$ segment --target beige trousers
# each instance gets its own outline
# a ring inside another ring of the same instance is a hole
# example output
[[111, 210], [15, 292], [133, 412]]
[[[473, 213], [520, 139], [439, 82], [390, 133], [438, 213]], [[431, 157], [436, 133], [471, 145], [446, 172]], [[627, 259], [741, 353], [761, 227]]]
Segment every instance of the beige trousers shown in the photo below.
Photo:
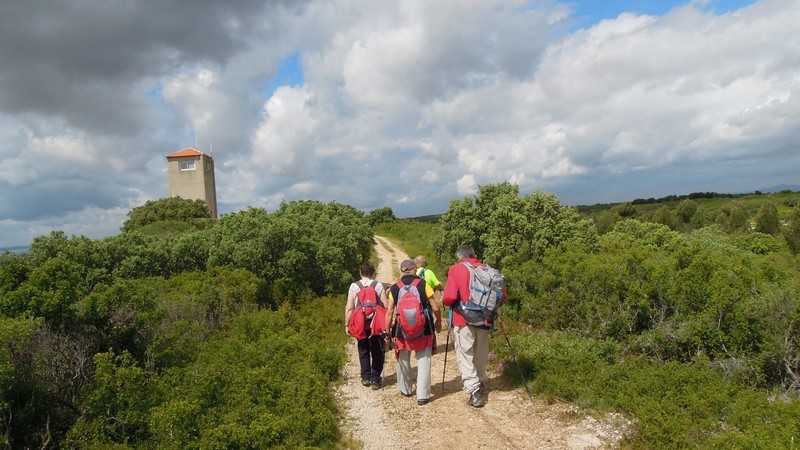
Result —
[[471, 394], [480, 388], [480, 383], [488, 380], [486, 368], [488, 363], [490, 331], [472, 326], [464, 326], [462, 327], [454, 327], [455, 345], [456, 360], [460, 371], [464, 389], [467, 393]]

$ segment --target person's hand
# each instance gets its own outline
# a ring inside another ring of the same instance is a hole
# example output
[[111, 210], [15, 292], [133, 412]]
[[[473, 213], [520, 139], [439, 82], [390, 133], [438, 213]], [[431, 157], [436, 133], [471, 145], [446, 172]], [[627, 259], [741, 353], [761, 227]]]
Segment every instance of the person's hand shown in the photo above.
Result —
[[346, 335], [350, 336], [349, 330], [347, 325], [344, 326]]
[[434, 326], [437, 333], [442, 331], [442, 326], [441, 319], [436, 319], [435, 322]]

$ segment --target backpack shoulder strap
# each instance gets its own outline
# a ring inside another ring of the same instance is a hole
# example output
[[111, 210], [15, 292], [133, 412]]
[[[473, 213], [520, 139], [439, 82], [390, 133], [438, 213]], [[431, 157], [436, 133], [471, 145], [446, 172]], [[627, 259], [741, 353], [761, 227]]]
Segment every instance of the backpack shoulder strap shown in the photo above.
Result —
[[418, 286], [423, 279], [417, 276], [409, 285], [414, 287], [417, 291], [419, 295], [421, 305], [422, 305], [423, 309], [428, 310], [431, 308], [430, 303], [430, 299], [428, 299], [425, 292], [421, 292]]
[[360, 306], [361, 303], [359, 295], [361, 291], [364, 287], [362, 282], [360, 280], [354, 283], [357, 287], [357, 291], [355, 293], [355, 299], [354, 306], [356, 307]]
[[374, 288], [378, 285], [378, 281], [376, 280], [371, 280], [369, 284], [370, 287]]

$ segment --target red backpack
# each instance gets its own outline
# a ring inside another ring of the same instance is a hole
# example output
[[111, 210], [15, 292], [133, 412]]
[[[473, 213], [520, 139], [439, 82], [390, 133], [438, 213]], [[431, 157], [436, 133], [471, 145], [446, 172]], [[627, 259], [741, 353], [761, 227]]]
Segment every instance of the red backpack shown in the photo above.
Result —
[[411, 284], [406, 285], [401, 281], [397, 282], [398, 291], [397, 312], [398, 336], [408, 339], [422, 336], [424, 334], [427, 321], [419, 291], [417, 287], [421, 280], [415, 277]]
[[360, 290], [356, 293], [355, 308], [348, 324], [348, 333], [359, 340], [364, 339], [370, 336], [378, 335], [386, 331], [385, 320], [385, 309], [378, 297], [376, 287], [379, 282], [372, 280], [366, 287], [360, 280], [356, 284]]

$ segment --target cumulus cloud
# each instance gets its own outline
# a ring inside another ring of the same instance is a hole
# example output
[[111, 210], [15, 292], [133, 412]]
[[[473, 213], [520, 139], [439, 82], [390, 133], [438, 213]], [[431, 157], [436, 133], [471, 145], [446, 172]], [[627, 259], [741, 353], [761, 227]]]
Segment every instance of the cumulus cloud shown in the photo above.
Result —
[[[189, 2], [114, 2], [97, 5], [75, 0], [32, 2], [13, 0], [4, 3], [0, 30], [0, 166], [0, 246], [26, 243], [32, 230], [63, 228], [96, 237], [120, 228], [124, 210], [167, 194], [164, 155], [195, 144], [216, 159], [219, 211], [232, 212], [250, 205], [274, 208], [285, 200], [308, 199], [345, 202], [365, 211], [389, 205], [399, 217], [442, 213], [451, 199], [474, 194], [482, 184], [512, 180], [525, 192], [540, 189], [556, 192], [566, 204], [592, 203], [697, 191], [742, 192], [782, 183], [795, 184], [800, 157], [795, 141], [800, 128], [800, 41], [796, 32], [800, 7], [792, 0], [761, 0], [731, 12], [715, 13], [698, 2], [681, 3], [661, 16], [627, 12], [575, 29], [569, 3], [492, 0], [403, 1], [390, 4], [364, 0]], [[266, 91], [287, 56], [296, 55], [302, 82]]]

